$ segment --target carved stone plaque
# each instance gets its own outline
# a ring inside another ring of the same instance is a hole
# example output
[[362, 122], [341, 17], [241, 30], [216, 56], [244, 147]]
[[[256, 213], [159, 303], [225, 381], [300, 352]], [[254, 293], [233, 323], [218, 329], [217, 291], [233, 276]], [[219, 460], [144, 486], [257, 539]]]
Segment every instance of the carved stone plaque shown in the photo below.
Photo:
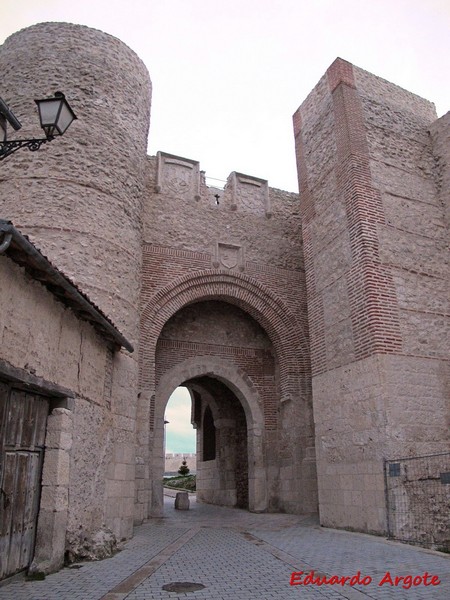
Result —
[[196, 200], [200, 200], [200, 174], [198, 162], [161, 152], [157, 153], [158, 163], [156, 185], [156, 192], [161, 193], [165, 191], [178, 197], [187, 199], [192, 197]]
[[164, 172], [164, 182], [167, 189], [177, 195], [185, 195], [189, 193], [191, 186], [192, 173], [191, 168], [187, 167], [187, 168], [180, 165], [174, 165], [166, 162]]
[[215, 258], [213, 263], [215, 267], [223, 267], [227, 269], [233, 269], [237, 267], [242, 271], [244, 268], [244, 257], [243, 248], [240, 246], [232, 244], [218, 242], [215, 249]]
[[239, 257], [239, 252], [240, 248], [235, 246], [219, 245], [219, 257], [220, 263], [224, 266], [229, 269], [236, 267], [238, 265]]
[[235, 172], [228, 177], [227, 188], [231, 189], [232, 200], [231, 209], [236, 210], [244, 209], [249, 211], [256, 215], [264, 215], [269, 219], [271, 216], [271, 212], [269, 190], [268, 182], [265, 180]]

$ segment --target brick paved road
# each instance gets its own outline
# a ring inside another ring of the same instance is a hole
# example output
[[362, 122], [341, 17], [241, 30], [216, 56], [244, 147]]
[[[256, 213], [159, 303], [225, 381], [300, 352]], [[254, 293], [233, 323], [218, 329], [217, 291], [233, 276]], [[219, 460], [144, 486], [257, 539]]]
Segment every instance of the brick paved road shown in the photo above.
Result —
[[[450, 557], [441, 554], [387, 541], [376, 537], [321, 528], [311, 519], [290, 515], [257, 515], [238, 510], [196, 504], [191, 498], [191, 510], [187, 512], [174, 511], [172, 498], [166, 498], [165, 519], [156, 519], [136, 529], [135, 537], [114, 558], [92, 563], [82, 563], [49, 576], [43, 581], [18, 581], [0, 587], [0, 600], [167, 600], [180, 597], [196, 600], [266, 600], [314, 599], [383, 600], [429, 600], [450, 598]], [[304, 571], [304, 576], [312, 570], [319, 576], [328, 575], [350, 576], [360, 571], [362, 576], [371, 576], [372, 582], [365, 586], [289, 586], [292, 571]], [[426, 572], [438, 575], [441, 582], [438, 586], [404, 588], [377, 584], [388, 570], [392, 576], [420, 575]], [[190, 582], [204, 584], [203, 590], [186, 593], [166, 592], [161, 587], [172, 582]]]

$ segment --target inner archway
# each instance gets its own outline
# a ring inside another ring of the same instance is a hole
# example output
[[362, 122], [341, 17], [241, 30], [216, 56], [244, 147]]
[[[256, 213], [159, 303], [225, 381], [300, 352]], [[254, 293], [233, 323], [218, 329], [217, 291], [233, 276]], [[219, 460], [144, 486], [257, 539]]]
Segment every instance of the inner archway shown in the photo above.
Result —
[[[234, 305], [218, 300], [208, 300], [187, 305], [174, 314], [163, 327], [156, 346], [156, 406], [163, 404], [175, 385], [181, 385], [189, 389], [193, 403], [192, 422], [197, 430], [197, 497], [199, 501], [225, 506], [234, 506], [254, 510], [265, 510], [268, 504], [260, 498], [266, 492], [256, 491], [254, 478], [255, 468], [255, 445], [261, 445], [260, 432], [277, 426], [277, 413], [274, 404], [276, 393], [276, 357], [272, 343], [264, 329], [246, 312]], [[257, 474], [262, 481], [267, 478], [264, 470]], [[259, 449], [258, 464], [263, 462], [263, 452]], [[155, 414], [155, 427], [159, 421]]]
[[193, 407], [192, 413], [197, 433], [197, 500], [201, 502], [249, 509], [249, 484], [247, 419], [240, 401], [230, 388], [220, 380], [209, 375], [194, 378], [183, 383], [191, 392]]
[[[148, 472], [148, 483], [137, 481], [137, 515], [159, 516], [163, 515], [163, 499], [162, 478], [163, 468], [164, 408], [171, 393], [179, 385], [203, 385], [203, 394], [211, 393], [211, 382], [221, 382], [238, 400], [245, 418], [247, 452], [238, 454], [246, 457], [248, 466], [247, 491], [238, 493], [239, 485], [230, 493], [228, 502], [247, 506], [250, 511], [297, 511], [302, 509], [309, 492], [307, 482], [311, 468], [303, 446], [309, 446], [311, 413], [303, 397], [299, 396], [302, 384], [302, 377], [290, 375], [294, 348], [291, 341], [297, 340], [295, 322], [285, 305], [281, 314], [277, 301], [258, 287], [258, 298], [250, 291], [244, 293], [240, 286], [235, 290], [238, 297], [232, 296], [226, 276], [221, 276], [221, 284], [214, 281], [209, 286], [202, 278], [200, 289], [196, 279], [189, 283], [189, 299], [178, 293], [169, 303], [165, 294], [155, 299], [161, 305], [153, 320], [145, 321], [141, 351], [141, 402], [143, 419], [138, 438], [144, 442], [147, 434], [148, 446], [142, 444], [137, 459], [143, 473]], [[226, 424], [227, 415], [211, 411], [216, 435], [220, 437], [218, 430]], [[223, 487], [215, 496], [211, 491], [208, 501], [224, 503]], [[246, 466], [235, 467], [232, 478], [245, 471]], [[266, 308], [264, 314], [256, 310], [261, 301]], [[234, 275], [231, 281], [239, 283], [243, 277]], [[201, 426], [202, 422], [196, 415], [195, 422]], [[297, 425], [300, 421], [303, 425], [299, 432]]]
[[[189, 389], [193, 398], [193, 421], [201, 423], [207, 407], [211, 411], [216, 432], [216, 455], [221, 457], [219, 461], [208, 465], [208, 461], [201, 461], [203, 448], [202, 429], [197, 427], [197, 451], [200, 455], [197, 460], [197, 477], [200, 470], [200, 501], [232, 506], [242, 505], [254, 512], [263, 512], [268, 509], [267, 490], [267, 476], [264, 458], [264, 450], [265, 439], [261, 403], [256, 390], [243, 372], [231, 364], [226, 364], [214, 357], [198, 357], [188, 359], [166, 371], [159, 381], [156, 394], [155, 427], [153, 439], [153, 449], [152, 471], [155, 475], [153, 480], [150, 512], [151, 516], [163, 516], [163, 496], [162, 479], [155, 474], [162, 474], [164, 467], [164, 414], [167, 401], [175, 388], [181, 384]], [[238, 432], [240, 440], [245, 439], [246, 448], [236, 460], [226, 443]], [[235, 491], [220, 494], [216, 488], [217, 481], [221, 481], [221, 490], [230, 490], [234, 487]], [[222, 464], [222, 457], [226, 467], [221, 474], [217, 472]], [[236, 420], [224, 418], [224, 414], [234, 415]], [[212, 467], [214, 474], [208, 473], [208, 467]], [[230, 405], [234, 405], [234, 410], [229, 411]], [[234, 485], [230, 484], [234, 477]]]
[[[164, 404], [177, 385], [194, 377], [212, 376], [226, 384], [237, 396], [245, 413], [247, 424], [249, 483], [248, 502], [249, 510], [277, 512], [315, 512], [317, 504], [317, 479], [315, 471], [314, 439], [308, 343], [303, 324], [296, 311], [296, 301], [292, 295], [283, 299], [268, 285], [267, 276], [211, 269], [176, 274], [176, 268], [167, 272], [157, 293], [144, 292], [144, 304], [141, 315], [141, 332], [139, 366], [139, 418], [137, 426], [137, 468], [135, 517], [137, 522], [149, 517], [162, 515], [162, 480]], [[175, 375], [181, 364], [186, 372]]]

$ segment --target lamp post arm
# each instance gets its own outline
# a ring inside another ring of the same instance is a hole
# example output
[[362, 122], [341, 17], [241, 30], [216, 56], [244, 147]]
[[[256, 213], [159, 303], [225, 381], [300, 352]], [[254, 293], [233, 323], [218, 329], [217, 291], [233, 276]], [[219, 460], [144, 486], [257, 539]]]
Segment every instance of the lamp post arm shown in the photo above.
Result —
[[22, 140], [0, 141], [0, 161], [4, 159], [18, 150], [22, 148], [27, 148], [31, 151], [37, 151], [41, 146], [47, 142], [52, 141], [54, 138], [50, 136], [46, 138], [26, 140]]

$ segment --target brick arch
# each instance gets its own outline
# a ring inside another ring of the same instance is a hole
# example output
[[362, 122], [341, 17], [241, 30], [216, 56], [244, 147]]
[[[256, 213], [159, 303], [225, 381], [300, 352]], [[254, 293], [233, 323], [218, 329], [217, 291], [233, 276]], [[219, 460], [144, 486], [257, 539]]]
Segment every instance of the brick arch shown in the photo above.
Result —
[[236, 305], [251, 316], [263, 327], [273, 344], [279, 364], [281, 395], [284, 400], [290, 399], [299, 393], [299, 381], [302, 374], [307, 374], [309, 370], [309, 354], [307, 337], [292, 313], [280, 298], [265, 286], [248, 275], [220, 270], [207, 270], [185, 275], [176, 279], [169, 285], [159, 290], [141, 311], [141, 340], [140, 365], [141, 389], [154, 386], [154, 360], [156, 343], [165, 324], [173, 315], [187, 305], [206, 300], [220, 300]]

